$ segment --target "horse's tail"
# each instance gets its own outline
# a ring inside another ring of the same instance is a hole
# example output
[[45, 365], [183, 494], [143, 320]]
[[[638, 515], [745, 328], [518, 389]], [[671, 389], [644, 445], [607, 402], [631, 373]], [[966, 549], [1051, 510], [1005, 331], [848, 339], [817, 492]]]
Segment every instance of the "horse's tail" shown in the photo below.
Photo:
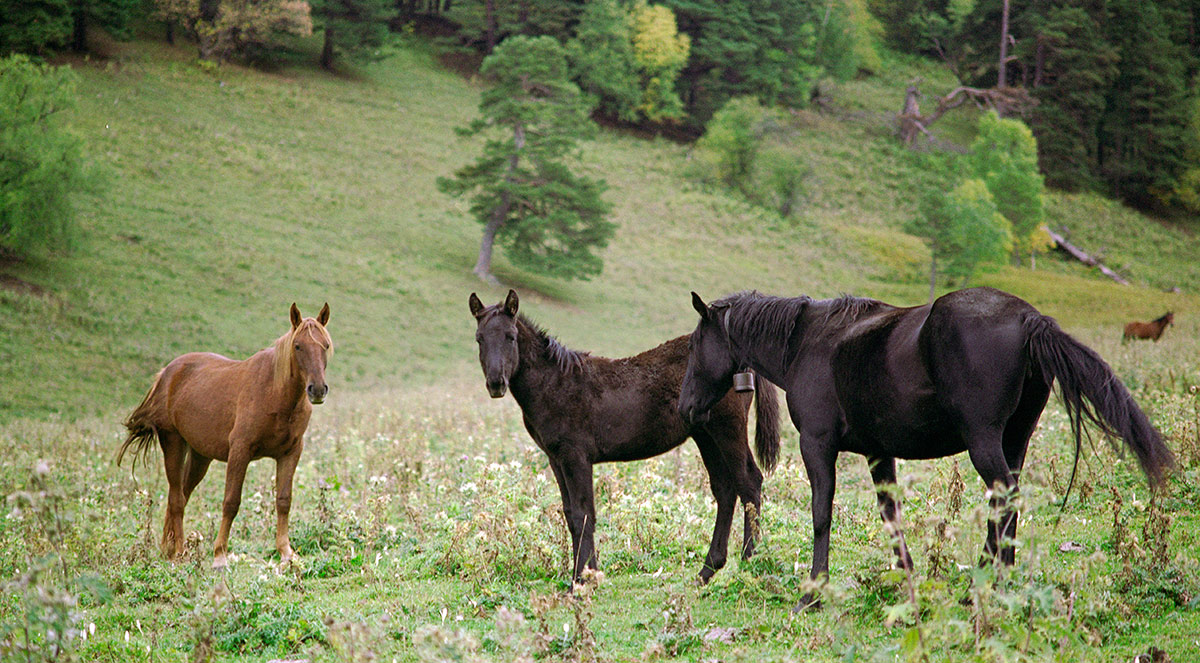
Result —
[[1167, 472], [1175, 467], [1175, 457], [1124, 386], [1099, 355], [1064, 332], [1052, 318], [1034, 313], [1023, 320], [1029, 354], [1043, 374], [1058, 381], [1061, 397], [1070, 421], [1075, 440], [1075, 461], [1077, 466], [1080, 453], [1083, 419], [1091, 420], [1106, 434], [1121, 438], [1136, 455], [1140, 465], [1152, 486], [1161, 485]]
[[755, 440], [758, 462], [767, 473], [773, 471], [777, 465], [780, 449], [779, 410], [778, 394], [774, 385], [756, 373], [754, 375], [755, 384], [756, 418]]
[[124, 425], [129, 432], [118, 453], [116, 464], [120, 465], [125, 454], [133, 446], [131, 471], [136, 469], [137, 461], [140, 455], [144, 462], [158, 435], [158, 430], [155, 421], [160, 410], [159, 395], [158, 391], [163, 371], [159, 371], [155, 378], [151, 387], [139, 405], [124, 421]]

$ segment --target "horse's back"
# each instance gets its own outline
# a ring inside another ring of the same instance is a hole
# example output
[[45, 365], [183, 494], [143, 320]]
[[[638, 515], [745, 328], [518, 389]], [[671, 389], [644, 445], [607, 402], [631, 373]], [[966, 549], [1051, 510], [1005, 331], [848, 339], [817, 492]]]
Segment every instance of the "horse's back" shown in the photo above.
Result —
[[228, 437], [237, 417], [239, 396], [248, 383], [256, 380], [250, 370], [249, 360], [243, 361], [234, 360], [215, 353], [195, 352], [176, 357], [165, 367], [159, 380], [159, 389], [164, 390], [160, 428], [179, 434], [192, 447], [207, 457], [224, 460], [228, 453]]

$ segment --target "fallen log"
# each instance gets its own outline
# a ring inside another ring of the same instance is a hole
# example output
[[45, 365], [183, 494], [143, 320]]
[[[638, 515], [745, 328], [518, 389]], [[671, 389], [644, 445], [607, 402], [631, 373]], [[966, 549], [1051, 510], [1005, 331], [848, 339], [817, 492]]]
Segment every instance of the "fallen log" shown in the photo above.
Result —
[[1073, 245], [1069, 242], [1061, 235], [1051, 230], [1047, 227], [1044, 227], [1048, 234], [1055, 244], [1055, 248], [1067, 254], [1086, 265], [1098, 268], [1101, 273], [1107, 276], [1116, 282], [1123, 285], [1129, 285], [1128, 281], [1093, 257], [1081, 249]]

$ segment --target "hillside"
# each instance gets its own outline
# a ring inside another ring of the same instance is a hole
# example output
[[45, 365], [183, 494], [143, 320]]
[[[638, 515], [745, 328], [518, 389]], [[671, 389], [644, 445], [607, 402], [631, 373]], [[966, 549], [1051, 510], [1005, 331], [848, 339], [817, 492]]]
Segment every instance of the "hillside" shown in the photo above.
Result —
[[[75, 252], [0, 268], [11, 284], [0, 288], [0, 418], [95, 415], [109, 417], [138, 400], [156, 369], [181, 352], [204, 349], [244, 358], [285, 330], [287, 306], [294, 300], [308, 314], [328, 300], [338, 352], [330, 370], [334, 388], [360, 392], [472, 374], [474, 357], [466, 298], [473, 291], [494, 302], [505, 289], [486, 287], [470, 275], [480, 230], [464, 208], [436, 191], [434, 181], [474, 155], [478, 146], [453, 134], [475, 114], [479, 86], [439, 67], [426, 47], [414, 42], [384, 62], [335, 78], [303, 64], [267, 72], [227, 65], [211, 70], [196, 66], [191, 49], [135, 41], [106, 62], [78, 62], [80, 104], [72, 120], [109, 176], [107, 189], [80, 204], [83, 234]], [[788, 222], [686, 179], [689, 146], [606, 131], [583, 151], [586, 173], [607, 180], [619, 234], [604, 254], [605, 273], [589, 283], [561, 282], [524, 274], [498, 258], [499, 278], [522, 292], [525, 310], [572, 346], [611, 356], [630, 353], [692, 328], [689, 289], [710, 297], [745, 288], [821, 297], [850, 292], [911, 304], [924, 300], [926, 251], [917, 240], [896, 230], [910, 213], [921, 174], [911, 156], [891, 138], [885, 119], [899, 101], [904, 81], [923, 75], [933, 87], [945, 76], [920, 61], [895, 60], [883, 76], [852, 82], [836, 91], [834, 113], [797, 112], [786, 144], [811, 165], [810, 198], [798, 221]], [[1131, 276], [1137, 287], [1114, 287], [1078, 266], [1044, 258], [1036, 272], [1009, 267], [980, 280], [1019, 293], [1086, 335], [1108, 336], [1126, 319], [1148, 319], [1171, 307], [1179, 316], [1177, 333], [1195, 336], [1200, 246], [1192, 232], [1144, 217], [1093, 195], [1053, 195], [1050, 216]], [[969, 141], [973, 117], [965, 112], [944, 122], [949, 139]]]

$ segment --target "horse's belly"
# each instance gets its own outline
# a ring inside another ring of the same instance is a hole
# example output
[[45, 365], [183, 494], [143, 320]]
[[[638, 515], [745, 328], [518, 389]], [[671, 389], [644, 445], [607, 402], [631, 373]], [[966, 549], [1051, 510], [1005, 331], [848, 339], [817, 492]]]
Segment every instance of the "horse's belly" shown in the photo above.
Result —
[[899, 416], [885, 417], [859, 422], [858, 426], [850, 426], [846, 436], [846, 450], [870, 456], [875, 455], [907, 459], [922, 459], [937, 458], [956, 454], [966, 449], [962, 436], [936, 408], [923, 408]]

